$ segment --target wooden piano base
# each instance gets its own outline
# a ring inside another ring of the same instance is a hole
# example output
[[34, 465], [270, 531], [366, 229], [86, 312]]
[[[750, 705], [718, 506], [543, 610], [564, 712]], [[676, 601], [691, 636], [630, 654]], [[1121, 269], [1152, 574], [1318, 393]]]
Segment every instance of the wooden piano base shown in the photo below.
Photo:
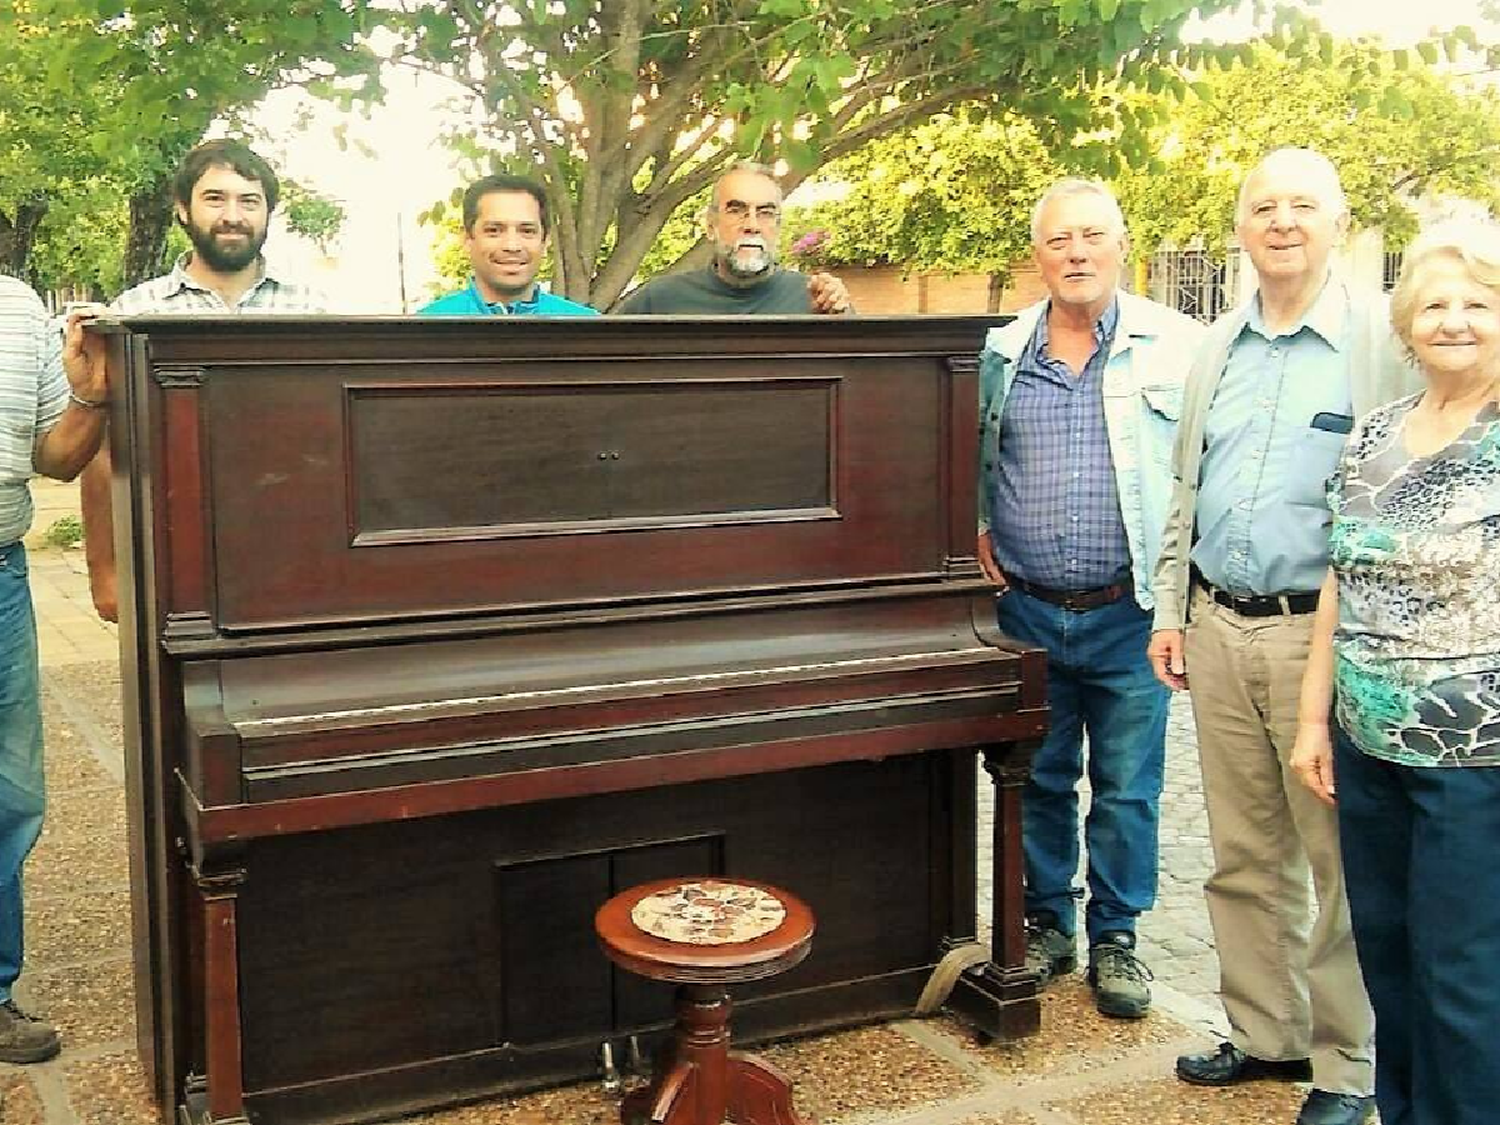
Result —
[[951, 1012], [973, 1028], [978, 1035], [989, 1040], [1010, 1041], [1034, 1034], [1040, 1028], [1040, 1013], [1035, 976], [1022, 968], [1007, 971], [991, 962], [985, 962], [960, 976], [946, 1004]]
[[189, 1075], [183, 1097], [178, 1109], [178, 1125], [251, 1125], [250, 1119], [241, 1110], [228, 1116], [215, 1115], [209, 1104], [209, 1094], [205, 1081], [201, 1076]]
[[[717, 874], [770, 881], [819, 904], [819, 945], [807, 962], [775, 981], [746, 985], [738, 999], [737, 1040], [746, 1043], [911, 1015], [946, 947], [973, 939], [974, 752], [958, 749], [781, 772], [251, 841], [240, 850], [241, 877], [195, 882], [207, 995], [238, 1000], [205, 1007], [210, 1042], [222, 1046], [208, 1077], [211, 1099], [176, 1090], [191, 1109], [180, 1125], [237, 1125], [239, 1112], [260, 1125], [367, 1120], [594, 1076], [602, 1043], [650, 1038], [670, 1025], [671, 1002], [662, 989], [617, 973], [594, 945], [592, 913], [613, 888], [679, 875]], [[966, 985], [952, 1005], [992, 1036], [1015, 1036], [1036, 1025], [1034, 987], [997, 976], [1009, 986], [974, 993]], [[804, 846], [812, 823], [821, 824], [818, 849]], [[234, 948], [208, 938], [233, 931]]]

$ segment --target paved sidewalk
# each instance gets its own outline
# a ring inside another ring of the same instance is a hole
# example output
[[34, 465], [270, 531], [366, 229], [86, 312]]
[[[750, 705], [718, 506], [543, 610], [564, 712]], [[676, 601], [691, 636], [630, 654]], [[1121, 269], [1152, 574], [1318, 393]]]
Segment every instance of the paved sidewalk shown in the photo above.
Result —
[[[1214, 1042], [1216, 965], [1200, 889], [1209, 859], [1191, 722], [1182, 699], [1172, 714], [1164, 815], [1160, 906], [1143, 924], [1141, 952], [1156, 974], [1157, 1009], [1143, 1022], [1111, 1021], [1096, 1014], [1080, 975], [1058, 985], [1044, 996], [1043, 1033], [1019, 1045], [981, 1047], [951, 1020], [905, 1021], [770, 1047], [766, 1053], [798, 1082], [798, 1101], [809, 1121], [836, 1125], [1290, 1125], [1303, 1094], [1299, 1087], [1260, 1083], [1225, 1091], [1190, 1088], [1169, 1077], [1175, 1054]], [[61, 1058], [42, 1066], [0, 1068], [0, 1121], [5, 1125], [160, 1125], [147, 1102], [134, 1053], [116, 637], [113, 628], [97, 622], [88, 599], [81, 551], [42, 550], [30, 556], [42, 651], [51, 807], [47, 829], [27, 872], [29, 967], [18, 994], [60, 1024], [66, 1042]], [[407, 1119], [410, 1125], [601, 1125], [618, 1120], [615, 1103], [591, 1083]]]

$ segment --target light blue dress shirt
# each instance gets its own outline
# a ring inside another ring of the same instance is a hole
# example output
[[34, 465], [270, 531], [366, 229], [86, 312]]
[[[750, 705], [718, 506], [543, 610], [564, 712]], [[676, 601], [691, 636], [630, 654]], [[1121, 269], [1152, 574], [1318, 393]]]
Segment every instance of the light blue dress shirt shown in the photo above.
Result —
[[1318, 591], [1328, 564], [1329, 512], [1324, 493], [1353, 423], [1347, 356], [1349, 317], [1347, 289], [1340, 283], [1328, 283], [1300, 323], [1276, 335], [1263, 324], [1258, 293], [1247, 324], [1233, 345], [1207, 417], [1197, 511], [1197, 539], [1190, 558], [1210, 584], [1243, 596]]

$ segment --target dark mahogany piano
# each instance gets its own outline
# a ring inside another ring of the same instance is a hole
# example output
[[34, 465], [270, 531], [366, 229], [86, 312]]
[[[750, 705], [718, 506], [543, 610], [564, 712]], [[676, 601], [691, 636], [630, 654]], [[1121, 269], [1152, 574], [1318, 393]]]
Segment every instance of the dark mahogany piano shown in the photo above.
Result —
[[818, 927], [812, 956], [796, 970], [737, 996], [736, 1034], [750, 1040], [908, 1014], [940, 959], [976, 937], [976, 761], [996, 785], [994, 958], [964, 972], [947, 1003], [991, 1036], [1025, 1035], [1039, 1018], [1021, 930], [1018, 796], [1030, 747], [1045, 726], [1043, 660], [1000, 637], [975, 560], [976, 357], [989, 318], [620, 319], [528, 321], [166, 317], [126, 320], [112, 335], [116, 528], [120, 555], [139, 1043], [165, 1121], [273, 1125], [358, 1121], [596, 1074], [601, 1054], [668, 1025], [670, 993], [615, 971], [595, 947], [591, 914], [615, 892], [651, 878], [719, 873], [783, 885], [813, 907]]

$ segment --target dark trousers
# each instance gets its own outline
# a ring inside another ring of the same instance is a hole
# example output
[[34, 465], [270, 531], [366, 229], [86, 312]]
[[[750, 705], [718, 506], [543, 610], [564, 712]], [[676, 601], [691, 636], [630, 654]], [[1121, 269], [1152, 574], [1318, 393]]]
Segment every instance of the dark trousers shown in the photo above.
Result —
[[1491, 1125], [1500, 1119], [1500, 765], [1465, 768], [1407, 767], [1368, 757], [1338, 731], [1335, 738], [1335, 775], [1346, 882], [1358, 958], [1376, 1018], [1376, 1096], [1382, 1125]]

